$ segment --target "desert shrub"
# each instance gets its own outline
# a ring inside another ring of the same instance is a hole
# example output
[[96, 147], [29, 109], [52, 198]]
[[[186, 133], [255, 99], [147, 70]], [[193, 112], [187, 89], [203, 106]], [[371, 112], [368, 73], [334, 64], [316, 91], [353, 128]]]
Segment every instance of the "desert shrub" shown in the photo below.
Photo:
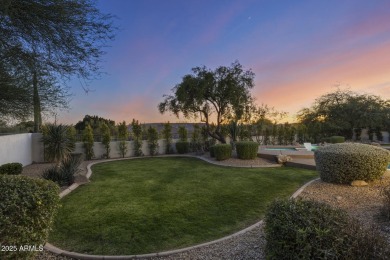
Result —
[[389, 221], [390, 219], [390, 186], [385, 186], [382, 191], [383, 201], [383, 206], [381, 212], [384, 218]]
[[70, 156], [62, 161], [59, 167], [54, 167], [44, 170], [42, 174], [42, 177], [47, 180], [50, 180], [56, 183], [60, 186], [69, 186], [74, 183], [75, 178], [75, 174], [79, 172], [79, 167], [81, 163], [82, 157], [80, 156]]
[[345, 212], [339, 209], [334, 209], [327, 205], [319, 202], [298, 200], [276, 200], [269, 207], [265, 216], [265, 224], [266, 246], [265, 250], [267, 259], [388, 259], [390, 249], [385, 238], [379, 235], [375, 228], [367, 229], [363, 229], [361, 224], [348, 216]]
[[67, 157], [73, 151], [75, 147], [75, 143], [74, 128], [70, 126], [66, 125], [58, 124], [60, 125], [52, 124], [48, 124], [43, 126], [42, 127], [42, 132], [43, 136], [42, 136], [41, 140], [44, 144], [45, 155], [45, 159], [51, 162], [55, 162], [57, 164], [63, 159]]
[[0, 193], [1, 197], [0, 210], [0, 245], [7, 246], [14, 246], [18, 249], [15, 251], [0, 251], [0, 259], [32, 259], [36, 253], [34, 250], [21, 251], [19, 247], [25, 245], [36, 246], [36, 250], [42, 250], [48, 236], [55, 215], [59, 206], [59, 187], [53, 183], [45, 180], [31, 178], [24, 176], [14, 176], [0, 175]]
[[382, 148], [370, 145], [355, 143], [343, 143], [339, 144], [334, 144], [316, 149], [314, 155], [316, 166], [322, 180], [326, 182], [344, 184], [348, 184], [355, 180], [360, 180], [369, 181], [378, 179], [383, 175], [387, 168], [388, 163], [390, 160], [390, 152]]
[[258, 149], [259, 145], [257, 142], [247, 141], [240, 141], [242, 142], [237, 142], [236, 145], [237, 157], [244, 160], [255, 159], [257, 156]]
[[329, 138], [329, 142], [333, 144], [338, 143], [343, 143], [345, 142], [345, 138], [342, 136], [332, 136], [330, 137]]
[[215, 145], [213, 145], [209, 147], [210, 155], [210, 157], [215, 157], [214, 149]]
[[0, 166], [0, 174], [13, 175], [18, 175], [22, 173], [23, 169], [23, 167], [21, 163], [19, 163], [13, 162], [15, 163], [10, 163], [4, 164]]
[[217, 160], [219, 161], [229, 159], [227, 158], [231, 158], [232, 150], [232, 148], [230, 144], [216, 144], [218, 145], [214, 145], [213, 151], [216, 159]]
[[182, 154], [187, 153], [189, 152], [190, 144], [188, 141], [179, 141], [177, 142], [176, 143], [176, 149], [177, 153]]

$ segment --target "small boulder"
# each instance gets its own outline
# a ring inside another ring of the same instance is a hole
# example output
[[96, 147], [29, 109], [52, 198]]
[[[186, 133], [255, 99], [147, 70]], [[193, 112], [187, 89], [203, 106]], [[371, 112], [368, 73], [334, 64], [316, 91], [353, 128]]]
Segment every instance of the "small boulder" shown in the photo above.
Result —
[[356, 180], [352, 182], [351, 185], [352, 186], [357, 187], [361, 187], [368, 186], [368, 183], [362, 180]]

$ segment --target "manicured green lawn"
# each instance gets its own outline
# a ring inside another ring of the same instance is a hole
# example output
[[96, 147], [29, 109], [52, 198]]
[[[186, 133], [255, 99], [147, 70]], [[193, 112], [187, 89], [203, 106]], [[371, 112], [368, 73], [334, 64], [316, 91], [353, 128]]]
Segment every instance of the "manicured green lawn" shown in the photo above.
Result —
[[59, 211], [53, 230], [48, 241], [61, 248], [81, 253], [115, 255], [149, 253], [180, 248], [216, 239], [231, 234], [259, 221], [263, 217], [267, 204], [277, 197], [288, 197], [303, 184], [317, 176], [317, 172], [294, 168], [235, 168], [216, 166], [194, 158], [172, 157], [168, 158], [147, 158], [103, 163], [93, 166], [93, 172], [90, 183], [80, 187], [62, 200], [63, 207]]

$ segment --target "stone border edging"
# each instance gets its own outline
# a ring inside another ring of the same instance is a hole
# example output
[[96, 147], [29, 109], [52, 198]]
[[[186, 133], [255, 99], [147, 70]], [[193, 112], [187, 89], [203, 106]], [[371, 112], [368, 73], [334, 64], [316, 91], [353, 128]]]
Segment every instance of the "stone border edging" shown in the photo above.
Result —
[[[174, 254], [180, 253], [194, 249], [207, 246], [230, 239], [245, 233], [254, 229], [262, 225], [264, 220], [260, 220], [260, 221], [248, 227], [233, 234], [223, 237], [219, 239], [204, 243], [184, 248], [173, 250], [156, 253], [143, 254], [139, 255], [120, 255], [116, 256], [102, 255], [94, 255], [82, 254], [74, 252], [63, 250], [49, 243], [45, 243], [44, 249], [55, 254], [74, 258], [78, 259], [89, 260], [110, 260], [141, 259], [146, 259], [151, 257], [155, 257], [168, 256]], [[91, 166], [95, 164], [107, 162], [131, 159], [148, 158], [146, 157], [132, 157], [128, 158], [124, 158], [104, 160], [104, 161], [93, 162], [87, 165], [87, 176], [88, 181], [92, 174]], [[155, 157], [191, 157], [201, 159], [205, 161], [216, 165], [230, 167], [241, 167], [237, 166], [223, 165], [217, 164], [212, 161], [205, 158], [199, 156], [185, 155], [164, 155], [162, 156], [152, 156]], [[296, 191], [293, 194], [290, 198], [295, 198], [308, 186], [315, 181], [319, 180], [319, 178], [310, 181], [305, 184]], [[60, 198], [62, 198], [68, 194], [79, 186], [76, 182], [67, 189], [60, 193]], [[252, 166], [240, 166], [243, 168], [252, 168]], [[280, 167], [280, 165], [271, 166], [274, 167]], [[260, 168], [258, 165], [254, 167]], [[267, 165], [266, 167], [271, 167]]]

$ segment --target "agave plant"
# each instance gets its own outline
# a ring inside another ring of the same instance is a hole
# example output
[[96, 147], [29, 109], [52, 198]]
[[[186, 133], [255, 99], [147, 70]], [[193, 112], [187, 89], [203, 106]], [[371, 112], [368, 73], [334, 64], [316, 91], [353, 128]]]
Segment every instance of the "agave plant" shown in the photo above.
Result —
[[68, 157], [75, 147], [74, 139], [70, 135], [70, 127], [66, 125], [59, 124], [59, 125], [52, 124], [48, 124], [43, 127], [43, 136], [41, 140], [44, 144], [45, 148], [45, 156], [48, 161], [54, 162], [58, 165], [64, 159]]

